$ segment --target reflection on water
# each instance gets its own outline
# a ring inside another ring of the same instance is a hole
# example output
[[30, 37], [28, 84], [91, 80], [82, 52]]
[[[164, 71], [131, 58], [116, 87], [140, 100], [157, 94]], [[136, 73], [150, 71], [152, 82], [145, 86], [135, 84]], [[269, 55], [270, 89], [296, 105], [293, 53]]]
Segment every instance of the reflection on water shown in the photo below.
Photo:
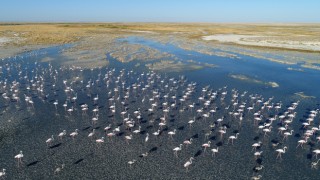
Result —
[[[37, 62], [46, 57], [59, 59], [60, 47], [28, 53], [1, 62], [1, 119], [0, 123], [1, 167], [6, 169], [7, 179], [35, 179], [39, 178], [76, 179], [126, 179], [130, 177], [138, 179], [249, 179], [254, 176], [260, 176], [264, 179], [317, 179], [318, 173], [310, 164], [318, 159], [313, 151], [318, 149], [318, 111], [312, 112], [319, 107], [319, 84], [315, 83], [319, 73], [305, 68], [303, 72], [287, 71], [287, 66], [240, 55], [242, 60], [203, 55], [190, 51], [185, 51], [170, 45], [166, 46], [147, 40], [133, 38], [134, 43], [143, 43], [163, 51], [173, 53], [182, 59], [217, 64], [219, 68], [206, 68], [197, 71], [173, 73], [157, 73], [148, 71], [142, 62], [136, 61], [123, 64], [110, 58], [110, 67], [90, 69], [83, 69], [75, 67], [61, 67], [58, 60], [51, 64]], [[280, 86], [276, 88], [231, 78], [228, 74], [242, 74], [266, 82], [277, 82]], [[302, 91], [317, 98], [304, 98], [293, 94]], [[23, 150], [22, 164], [13, 157]], [[280, 156], [277, 150], [285, 147], [289, 147]], [[253, 148], [253, 143], [258, 143], [261, 147]], [[192, 164], [186, 162], [193, 156]], [[214, 155], [212, 149], [219, 150]], [[187, 145], [186, 140], [192, 141]], [[140, 66], [134, 65], [141, 62]]]

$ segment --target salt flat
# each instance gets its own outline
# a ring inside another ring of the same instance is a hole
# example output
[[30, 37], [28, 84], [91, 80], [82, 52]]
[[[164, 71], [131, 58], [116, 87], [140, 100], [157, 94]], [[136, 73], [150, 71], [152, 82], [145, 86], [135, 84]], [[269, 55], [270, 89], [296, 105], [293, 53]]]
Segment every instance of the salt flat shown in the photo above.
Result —
[[320, 51], [320, 41], [314, 40], [316, 41], [307, 41], [303, 40], [303, 36], [301, 36], [301, 39], [291, 40], [284, 39], [280, 37], [274, 36], [263, 36], [249, 35], [227, 34], [215, 34], [217, 35], [213, 35], [203, 36], [202, 39], [208, 41], [213, 40], [221, 42], [233, 43], [243, 45], [257, 46], [266, 47], [273, 47], [291, 49], [301, 50]]
[[1, 47], [4, 43], [12, 41], [10, 40], [12, 39], [5, 37], [0, 37], [0, 45]]

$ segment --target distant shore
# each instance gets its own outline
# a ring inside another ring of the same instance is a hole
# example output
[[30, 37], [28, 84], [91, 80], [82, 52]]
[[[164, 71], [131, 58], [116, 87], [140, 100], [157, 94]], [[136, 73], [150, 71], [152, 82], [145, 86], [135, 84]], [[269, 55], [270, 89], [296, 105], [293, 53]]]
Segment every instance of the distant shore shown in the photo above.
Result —
[[[125, 57], [139, 47], [123, 43], [119, 46], [113, 46], [117, 39], [130, 36], [138, 36], [150, 39], [163, 44], [172, 44], [182, 49], [193, 51], [207, 55], [228, 57], [238, 59], [237, 54], [263, 59], [279, 63], [295, 65], [303, 63], [300, 67], [319, 70], [320, 40], [320, 24], [220, 24], [198, 23], [55, 23], [46, 23], [30, 24], [26, 23], [16, 24], [0, 24], [0, 59], [11, 57], [20, 53], [46, 47], [67, 44], [75, 44], [77, 47], [63, 53], [69, 60], [68, 65], [77, 62], [86, 65], [92, 64], [93, 61], [98, 60], [100, 65], [105, 64], [105, 53], [115, 51], [112, 54], [121, 61], [131, 61]], [[151, 52], [152, 56], [163, 57], [162, 59], [166, 59], [167, 55], [162, 55], [153, 49], [144, 47], [145, 52]], [[135, 53], [134, 58], [150, 59], [151, 57]]]
[[296, 50], [318, 51], [320, 51], [320, 41], [316, 40], [309, 40], [309, 41], [304, 39], [304, 36], [299, 37], [299, 40], [296, 36], [294, 40], [293, 40], [289, 38], [285, 39], [280, 37], [280, 38], [276, 36], [263, 36], [249, 35], [227, 34], [217, 34], [215, 35], [203, 36], [202, 39], [208, 41], [213, 40], [226, 43], [233, 43], [243, 45], [256, 46], [265, 47], [280, 48]]

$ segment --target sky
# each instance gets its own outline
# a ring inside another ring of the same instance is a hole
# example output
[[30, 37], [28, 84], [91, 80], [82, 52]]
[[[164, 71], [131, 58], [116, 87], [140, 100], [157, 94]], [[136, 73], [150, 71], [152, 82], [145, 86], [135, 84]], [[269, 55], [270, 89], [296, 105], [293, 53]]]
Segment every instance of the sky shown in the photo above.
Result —
[[320, 0], [3, 0], [0, 4], [0, 22], [213, 22], [222, 23], [220, 22], [232, 23], [236, 22], [243, 23], [320, 23]]

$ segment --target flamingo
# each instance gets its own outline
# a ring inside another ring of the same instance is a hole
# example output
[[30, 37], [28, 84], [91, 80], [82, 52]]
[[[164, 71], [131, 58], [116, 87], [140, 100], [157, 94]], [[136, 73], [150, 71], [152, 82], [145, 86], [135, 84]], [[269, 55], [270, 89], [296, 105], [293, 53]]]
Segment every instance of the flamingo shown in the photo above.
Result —
[[127, 144], [129, 144], [129, 140], [132, 140], [132, 135], [128, 135], [130, 136], [125, 136], [125, 137]]
[[306, 140], [304, 139], [299, 140], [298, 143], [298, 144], [296, 148], [298, 148], [300, 145], [303, 149], [304, 148], [303, 145], [306, 144], [309, 137], [306, 137]]
[[189, 140], [185, 140], [183, 143], [184, 145], [185, 143], [188, 148], [188, 145], [192, 144], [192, 140], [194, 139], [190, 138]]
[[96, 142], [98, 146], [101, 146], [102, 142], [103, 144], [104, 142], [105, 137], [101, 137], [100, 139], [96, 139]]
[[202, 144], [202, 147], [204, 147], [204, 152], [206, 152], [206, 148], [209, 148], [211, 143], [211, 141], [207, 141], [209, 142]]
[[285, 153], [287, 148], [287, 146], [286, 146], [282, 149], [278, 149], [276, 150], [278, 153], [277, 158], [277, 160], [279, 156], [281, 160], [282, 156], [281, 155]]
[[194, 158], [192, 157], [190, 157], [189, 161], [187, 161], [184, 165], [185, 169], [186, 167], [186, 172], [188, 172], [188, 167], [192, 164], [192, 160], [194, 160]]
[[128, 161], [128, 163], [130, 167], [131, 169], [131, 167], [136, 161], [134, 158], [132, 161]]
[[316, 157], [317, 160], [317, 155], [320, 154], [320, 149], [316, 149], [312, 151], [315, 153]]
[[103, 137], [101, 138], [96, 140], [96, 141], [98, 144], [103, 143], [105, 138]]
[[70, 135], [74, 140], [75, 136], [79, 135], [78, 134], [78, 131], [80, 130], [76, 129], [75, 131], [70, 134]]
[[176, 133], [176, 129], [175, 129], [172, 131], [168, 132], [168, 133], [171, 138], [172, 139], [173, 139], [173, 135], [177, 134]]
[[215, 158], [215, 154], [218, 153], [219, 147], [211, 149], [212, 153], [212, 157], [213, 155]]
[[260, 156], [262, 156], [260, 155], [264, 152], [262, 151], [258, 152], [255, 152], [254, 154], [255, 158], [258, 158]]
[[260, 175], [256, 176], [251, 177], [252, 180], [260, 180], [262, 176]]
[[291, 130], [290, 132], [284, 132], [284, 136], [283, 140], [288, 138], [288, 136], [291, 136], [293, 131], [295, 130]]
[[175, 157], [178, 157], [178, 153], [177, 155], [178, 151], [181, 151], [182, 149], [182, 145], [184, 144], [180, 144], [179, 147], [175, 147], [173, 150], [175, 155], [177, 156]]
[[16, 160], [17, 158], [18, 164], [18, 168], [21, 162], [22, 165], [22, 159], [24, 156], [22, 151], [19, 151], [21, 152], [14, 157]]
[[73, 110], [74, 112], [74, 107], [73, 106], [67, 110], [70, 115], [72, 115]]
[[264, 137], [269, 135], [266, 134], [269, 133], [270, 133], [272, 128], [272, 126], [269, 126], [269, 128], [265, 128], [262, 130], [266, 133], [264, 133]]
[[0, 172], [0, 177], [1, 177], [5, 176], [6, 172], [6, 169], [2, 169], [2, 172]]
[[113, 130], [113, 132], [108, 133], [107, 136], [108, 137], [112, 140], [111, 138], [116, 135], [115, 134], [114, 131], [116, 130]]
[[54, 140], [54, 136], [52, 134], [51, 138], [50, 138], [46, 140], [47, 146], [50, 146], [51, 144]]
[[93, 129], [91, 133], [89, 133], [88, 137], [90, 137], [90, 138], [94, 136], [95, 132], [95, 129]]
[[63, 168], [64, 169], [65, 164], [62, 164], [61, 167], [56, 168], [54, 172], [54, 174], [56, 174], [60, 172], [60, 170], [61, 172]]
[[62, 141], [63, 136], [67, 135], [66, 134], [66, 130], [64, 130], [58, 134], [58, 136]]
[[195, 116], [194, 118], [188, 121], [189, 127], [191, 128], [193, 123], [196, 121]]
[[[317, 169], [317, 165], [320, 160], [319, 158], [316, 162], [312, 162], [311, 165], [311, 169], [314, 169], [312, 168]], [[0, 177], [1, 177], [1, 176], [0, 175]]]
[[259, 147], [260, 147], [262, 143], [260, 140], [258, 143], [256, 143], [252, 144], [253, 149], [251, 150], [256, 150], [258, 146]]
[[133, 133], [137, 134], [141, 132], [141, 127], [140, 125], [138, 129], [133, 131]]
[[110, 124], [103, 129], [106, 131], [107, 131], [111, 129], [111, 124]]
[[229, 135], [228, 144], [230, 139], [232, 142], [232, 146], [233, 144], [234, 139], [238, 139], [237, 138], [239, 134], [240, 133], [236, 133], [235, 137], [234, 135], [230, 136]]
[[149, 133], [146, 134], [145, 142], [147, 142], [149, 139]]
[[226, 132], [226, 127], [221, 128], [218, 132], [220, 133], [220, 139], [224, 138], [223, 137], [223, 134], [227, 133]]
[[219, 126], [222, 121], [223, 121], [224, 117], [217, 119], [218, 124]]
[[58, 101], [57, 99], [53, 104], [55, 105], [55, 109], [57, 109]]
[[278, 128], [279, 132], [278, 130], [278, 134], [281, 133], [282, 135], [283, 131], [286, 131], [288, 126], [286, 123], [285, 127], [282, 127], [282, 126]]

